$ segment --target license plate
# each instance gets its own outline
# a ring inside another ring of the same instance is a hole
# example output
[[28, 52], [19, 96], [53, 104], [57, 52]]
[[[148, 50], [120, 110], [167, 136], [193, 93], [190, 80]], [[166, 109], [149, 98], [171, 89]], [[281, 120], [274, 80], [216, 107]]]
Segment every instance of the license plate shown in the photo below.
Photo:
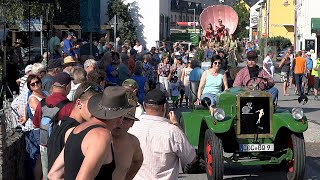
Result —
[[269, 151], [274, 151], [274, 144], [240, 144], [240, 152], [254, 152]]

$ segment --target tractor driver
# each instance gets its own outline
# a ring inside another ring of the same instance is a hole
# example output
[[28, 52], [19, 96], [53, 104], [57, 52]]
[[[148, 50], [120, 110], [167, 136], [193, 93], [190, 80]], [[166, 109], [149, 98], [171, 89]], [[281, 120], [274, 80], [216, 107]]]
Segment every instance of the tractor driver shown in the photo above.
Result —
[[[248, 58], [247, 62], [247, 66], [242, 69], [238, 72], [232, 87], [253, 87], [253, 83], [257, 84], [260, 90], [265, 91], [271, 94], [272, 96], [273, 102], [275, 102], [278, 97], [278, 90], [275, 86], [274, 88], [275, 83], [271, 76], [262, 68], [260, 68], [257, 64], [258, 56], [256, 52], [255, 51], [251, 51], [247, 53], [247, 58]], [[254, 78], [257, 77], [257, 79], [251, 79]]]

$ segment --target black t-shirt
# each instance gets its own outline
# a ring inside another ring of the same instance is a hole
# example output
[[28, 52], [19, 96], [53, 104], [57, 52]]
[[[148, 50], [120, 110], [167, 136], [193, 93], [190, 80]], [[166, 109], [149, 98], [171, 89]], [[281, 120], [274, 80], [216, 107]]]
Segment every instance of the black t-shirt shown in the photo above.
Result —
[[48, 140], [47, 146], [48, 150], [47, 149], [48, 157], [48, 169], [50, 170], [56, 159], [59, 155], [63, 148], [64, 148], [65, 144], [64, 140], [66, 132], [71, 128], [76, 126], [80, 124], [79, 122], [72, 118], [65, 116], [59, 122], [53, 129], [49, 139]]

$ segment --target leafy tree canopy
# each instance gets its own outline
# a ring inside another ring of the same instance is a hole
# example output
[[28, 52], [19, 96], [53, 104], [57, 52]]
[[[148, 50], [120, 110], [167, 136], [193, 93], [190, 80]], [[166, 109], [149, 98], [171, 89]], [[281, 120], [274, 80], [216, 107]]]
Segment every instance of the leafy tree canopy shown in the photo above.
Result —
[[250, 25], [250, 13], [248, 9], [246, 8], [245, 3], [241, 2], [243, 1], [237, 1], [239, 2], [234, 5], [233, 4], [233, 9], [235, 10], [238, 15], [238, 25], [236, 30], [234, 34], [235, 37], [242, 38], [247, 38], [249, 34], [249, 30], [246, 29], [246, 27]]
[[117, 36], [120, 37], [121, 40], [130, 40], [132, 43], [137, 37], [136, 30], [136, 26], [135, 26], [132, 18], [130, 13], [130, 9], [129, 8], [130, 4], [124, 4], [123, 0], [112, 0], [109, 2], [108, 9], [108, 15], [109, 19], [112, 19], [116, 14], [119, 20], [120, 18], [122, 23], [121, 27], [118, 29], [117, 30]]
[[[72, 0], [67, 3], [63, 0], [55, 0], [55, 3], [50, 4], [35, 2], [31, 2], [31, 9], [30, 13], [32, 18], [38, 18], [42, 16], [45, 22], [46, 12], [49, 8], [49, 22], [56, 24], [67, 24], [69, 25], [80, 24], [80, 7], [79, 0]], [[6, 8], [6, 19], [8, 24], [15, 24], [16, 21], [27, 20], [29, 19], [29, 9], [28, 2], [24, 0], [5, 0]], [[0, 10], [3, 12], [4, 11], [3, 6], [0, 6]]]

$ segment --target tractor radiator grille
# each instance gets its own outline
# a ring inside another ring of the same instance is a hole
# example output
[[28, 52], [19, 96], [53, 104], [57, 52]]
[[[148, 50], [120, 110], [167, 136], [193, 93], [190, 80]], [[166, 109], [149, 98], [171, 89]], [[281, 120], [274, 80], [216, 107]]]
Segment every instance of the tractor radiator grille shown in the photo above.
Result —
[[255, 134], [257, 133], [257, 129], [259, 118], [260, 115], [260, 127], [259, 134], [269, 134], [270, 132], [270, 122], [271, 124], [270, 115], [270, 100], [272, 100], [268, 97], [240, 97], [240, 111], [237, 113], [240, 113], [238, 117], [239, 117], [240, 125], [240, 134]]

